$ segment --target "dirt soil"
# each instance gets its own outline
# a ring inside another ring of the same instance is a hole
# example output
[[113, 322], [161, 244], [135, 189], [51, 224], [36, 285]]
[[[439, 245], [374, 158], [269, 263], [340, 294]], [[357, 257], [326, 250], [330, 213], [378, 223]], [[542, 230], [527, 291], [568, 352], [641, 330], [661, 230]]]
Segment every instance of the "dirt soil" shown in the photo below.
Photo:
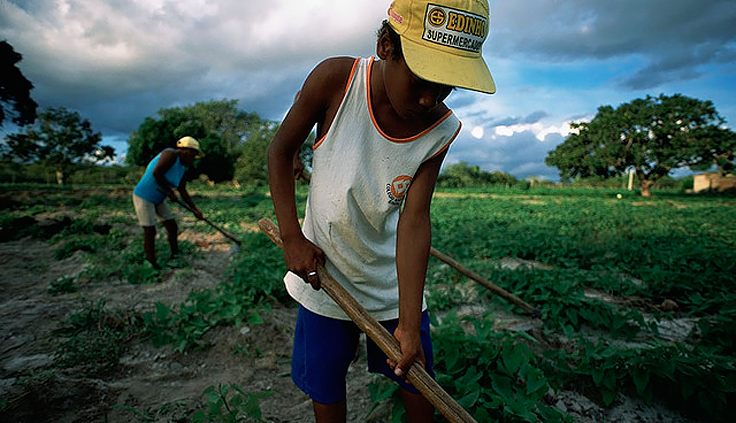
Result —
[[[193, 289], [213, 288], [221, 281], [232, 257], [231, 246], [223, 236], [194, 232], [187, 220], [182, 220], [180, 238], [198, 246], [202, 250], [187, 268], [165, 271], [160, 284], [134, 285], [115, 279], [96, 281], [82, 285], [77, 293], [53, 295], [48, 292], [49, 282], [79, 274], [85, 264], [78, 255], [62, 260], [53, 259], [53, 245], [32, 238], [0, 243], [0, 422], [190, 422], [193, 410], [205, 410], [206, 397], [201, 394], [208, 386], [235, 385], [254, 393], [273, 391], [274, 395], [260, 400], [264, 421], [297, 423], [314, 421], [309, 399], [290, 380], [290, 358], [296, 309], [290, 305], [274, 304], [272, 312], [263, 314], [264, 324], [238, 327], [217, 327], [205, 335], [212, 347], [204, 351], [180, 353], [170, 346], [155, 348], [148, 340], [134, 340], [124, 354], [118, 367], [110, 373], [95, 378], [81, 377], [73, 368], [55, 371], [54, 356], [58, 335], [54, 332], [69, 315], [104, 298], [106, 307], [113, 309], [152, 311], [157, 301], [174, 306], [182, 303]], [[550, 392], [550, 401], [582, 422], [689, 422], [667, 409], [622, 396], [610, 409], [604, 409], [578, 392]], [[389, 404], [381, 404], [374, 412], [367, 386], [373, 378], [367, 373], [364, 359], [361, 355], [348, 374], [349, 422], [390, 422]], [[242, 354], [236, 352], [238, 344], [258, 353]], [[132, 225], [130, 231], [140, 230]]]

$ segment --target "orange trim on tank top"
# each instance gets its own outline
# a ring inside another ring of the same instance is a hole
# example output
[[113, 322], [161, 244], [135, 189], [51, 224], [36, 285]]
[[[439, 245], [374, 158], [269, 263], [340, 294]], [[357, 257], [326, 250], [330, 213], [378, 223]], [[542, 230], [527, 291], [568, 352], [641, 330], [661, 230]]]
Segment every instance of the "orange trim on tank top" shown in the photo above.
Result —
[[[351, 69], [349, 78], [344, 90], [343, 97], [341, 103], [343, 102], [347, 94], [347, 92], [354, 78], [359, 63], [361, 59], [360, 58], [356, 58]], [[313, 145], [312, 149], [315, 150], [325, 139], [329, 132], [329, 128], [325, 133], [322, 138], [321, 138]], [[373, 58], [371, 56], [371, 61]]]
[[450, 139], [438, 152], [431, 156], [428, 160], [438, 156], [440, 154], [449, 148], [450, 144], [454, 141], [459, 134], [462, 127], [462, 122], [458, 122], [458, 127], [456, 131]]
[[445, 121], [453, 113], [451, 109], [444, 115], [429, 127], [415, 135], [407, 138], [395, 138], [390, 136], [383, 131], [378, 124], [373, 113], [371, 98], [371, 74], [374, 61], [371, 62], [367, 71], [367, 89], [366, 91], [368, 108], [373, 125], [380, 134], [389, 141], [397, 143], [405, 143], [413, 141], [423, 136]]

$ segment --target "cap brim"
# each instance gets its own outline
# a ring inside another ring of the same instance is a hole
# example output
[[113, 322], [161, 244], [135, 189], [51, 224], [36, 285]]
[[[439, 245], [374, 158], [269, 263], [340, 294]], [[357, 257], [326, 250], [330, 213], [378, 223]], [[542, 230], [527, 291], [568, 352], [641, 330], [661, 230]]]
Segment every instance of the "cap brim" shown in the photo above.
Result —
[[420, 45], [402, 37], [402, 49], [407, 66], [417, 76], [428, 81], [461, 88], [492, 94], [496, 92], [496, 86], [488, 68], [482, 57], [469, 57], [450, 54]]

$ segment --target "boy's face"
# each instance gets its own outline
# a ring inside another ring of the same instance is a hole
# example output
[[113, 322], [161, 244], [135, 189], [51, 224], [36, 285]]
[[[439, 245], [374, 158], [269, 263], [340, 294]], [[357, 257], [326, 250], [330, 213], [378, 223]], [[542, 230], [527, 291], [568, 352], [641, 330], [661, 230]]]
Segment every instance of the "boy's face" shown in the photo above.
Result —
[[442, 103], [452, 91], [453, 87], [427, 81], [420, 78], [413, 74], [402, 57], [396, 57], [392, 54], [385, 55], [384, 81], [387, 95], [392, 106], [396, 112], [401, 118], [406, 119], [426, 115]]

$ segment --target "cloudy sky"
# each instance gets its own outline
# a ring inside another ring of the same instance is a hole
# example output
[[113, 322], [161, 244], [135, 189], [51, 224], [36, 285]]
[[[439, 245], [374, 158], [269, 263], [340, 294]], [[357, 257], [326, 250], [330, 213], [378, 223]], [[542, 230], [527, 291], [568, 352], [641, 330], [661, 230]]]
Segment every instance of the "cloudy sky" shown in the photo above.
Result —
[[[0, 0], [0, 40], [6, 40], [24, 57], [18, 66], [35, 87], [31, 96], [43, 107], [63, 107], [80, 112], [118, 153], [124, 155], [129, 134], [157, 110], [211, 100], [238, 99], [239, 108], [279, 122], [310, 70], [322, 59], [335, 55], [368, 56], [375, 53], [375, 32], [386, 13], [389, 0]], [[546, 154], [565, 139], [570, 121], [590, 120], [601, 105], [616, 106], [647, 95], [680, 94], [713, 102], [732, 129], [736, 128], [736, 0], [491, 0], [491, 30], [483, 52], [499, 89], [495, 95], [456, 90], [447, 101], [464, 123], [462, 134], [450, 149], [446, 164], [464, 161], [488, 171], [500, 170], [521, 178], [535, 175], [557, 180], [558, 171], [543, 164]]]

